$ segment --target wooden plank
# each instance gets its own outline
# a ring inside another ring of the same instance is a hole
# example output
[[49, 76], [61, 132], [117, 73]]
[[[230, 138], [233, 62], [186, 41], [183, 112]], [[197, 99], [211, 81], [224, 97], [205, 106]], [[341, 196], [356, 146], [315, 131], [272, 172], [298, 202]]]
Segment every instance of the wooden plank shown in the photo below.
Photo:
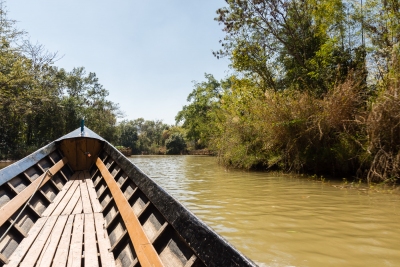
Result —
[[115, 261], [112, 253], [110, 253], [110, 247], [111, 249], [110, 241], [108, 237], [108, 235], [104, 228], [105, 222], [103, 215], [100, 213], [94, 213], [95, 226], [96, 226], [97, 239], [98, 243], [101, 262], [101, 266], [114, 267], [115, 265]]
[[78, 185], [79, 187], [79, 181], [73, 181], [73, 183], [64, 197], [59, 204], [52, 213], [51, 215], [53, 216], [57, 216], [61, 214], [74, 194], [75, 192], [75, 190], [79, 190]]
[[83, 232], [84, 214], [76, 214], [75, 216], [72, 235], [70, 247], [67, 264], [67, 267], [80, 266], [81, 266], [82, 256], [82, 246]]
[[44, 249], [48, 248], [49, 245], [51, 241], [51, 238], [49, 237], [46, 242], [43, 248], [42, 252], [41, 251], [40, 256], [38, 260], [37, 261], [36, 267], [37, 266], [38, 266], [41, 261], [42, 260], [44, 251], [43, 250], [46, 250]]
[[1, 252], [0, 255], [0, 265], [1, 263], [5, 264], [9, 263], [9, 261]]
[[74, 181], [68, 181], [64, 186], [60, 192], [58, 193], [53, 201], [46, 209], [42, 214], [42, 217], [47, 216], [48, 216], [51, 214], [61, 201], [65, 195], [68, 191], [73, 182]]
[[133, 210], [124, 196], [121, 190], [116, 182], [102, 161], [98, 157], [96, 164], [99, 169], [109, 188], [113, 196], [117, 206], [128, 232], [141, 266], [144, 267], [162, 267], [163, 265], [157, 253], [154, 248], [150, 242]]
[[64, 215], [70, 215], [74, 209], [80, 197], [80, 190], [76, 189], [73, 195], [69, 201], [67, 205], [64, 209], [62, 213]]
[[86, 154], [87, 150], [87, 138], [77, 138], [75, 139], [76, 151], [76, 170], [86, 170], [88, 169], [87, 164], [88, 158]]
[[83, 207], [83, 213], [93, 213], [89, 195], [88, 192], [87, 186], [85, 180], [80, 180], [80, 188], [81, 196]]
[[85, 214], [84, 231], [84, 266], [87, 267], [97, 267], [99, 266], [98, 262], [97, 251], [96, 239], [94, 221], [93, 213], [87, 213]]
[[9, 259], [9, 263], [3, 266], [6, 267], [15, 267], [19, 264], [34, 241], [41, 230], [43, 226], [46, 222], [47, 221], [47, 217], [43, 217], [38, 219], [29, 232], [29, 233], [28, 237], [23, 239], [22, 241], [10, 257]]
[[82, 213], [83, 209], [82, 200], [81, 196], [78, 200], [74, 209], [72, 212], [72, 214], [78, 214]]
[[60, 148], [62, 152], [69, 160], [69, 164], [74, 172], [75, 171], [77, 170], [76, 165], [77, 167], [76, 150], [75, 139], [66, 139], [62, 141], [61, 140]]
[[91, 138], [87, 139], [87, 145], [86, 143], [87, 149], [87, 153], [88, 151], [91, 155], [91, 157], [88, 157], [87, 160], [87, 169], [89, 170], [92, 165], [93, 164], [94, 164], [96, 159], [99, 155], [102, 148], [102, 142], [96, 139], [92, 139]]
[[93, 210], [93, 212], [101, 212], [102, 208], [102, 207], [97, 197], [97, 195], [94, 187], [93, 182], [90, 178], [90, 176], [89, 172], [85, 172], [85, 179], [89, 195]]
[[39, 257], [42, 250], [54, 226], [57, 219], [57, 217], [53, 216], [49, 217], [38, 236], [36, 237], [35, 241], [27, 253], [24, 259], [19, 266], [22, 267], [30, 267], [35, 266], [36, 262]]
[[[30, 198], [32, 194], [34, 194], [35, 190], [39, 185], [39, 188], [45, 184], [52, 177], [50, 174], [55, 174], [68, 162], [67, 158], [64, 158], [58, 162], [53, 166], [49, 169], [50, 175], [47, 171], [35, 180], [27, 187], [7, 203], [4, 206], [0, 207], [0, 226], [2, 225]], [[45, 176], [42, 183], [40, 185], [39, 184], [43, 177]]]
[[67, 262], [70, 243], [72, 227], [73, 227], [73, 221], [75, 216], [73, 215], [69, 215], [68, 218], [66, 225], [65, 225], [63, 233], [60, 241], [58, 247], [57, 245], [57, 250], [53, 260], [53, 266], [61, 267], [65, 267]]
[[69, 216], [65, 215], [63, 216], [59, 216], [57, 221], [45, 247], [41, 255], [37, 264], [35, 265], [38, 267], [50, 267], [52, 263], [54, 254], [55, 254], [58, 244], [67, 221], [68, 217]]

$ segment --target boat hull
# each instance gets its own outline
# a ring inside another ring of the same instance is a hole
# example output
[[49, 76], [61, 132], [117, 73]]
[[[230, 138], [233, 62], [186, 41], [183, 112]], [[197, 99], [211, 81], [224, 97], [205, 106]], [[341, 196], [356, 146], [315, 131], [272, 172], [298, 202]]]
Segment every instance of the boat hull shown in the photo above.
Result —
[[[102, 223], [112, 257], [116, 266], [130, 267], [137, 266], [257, 266], [158, 185], [112, 145], [85, 127], [84, 136], [77, 130], [59, 139], [22, 160], [0, 171], [0, 209], [6, 210], [9, 215], [0, 226], [0, 235], [10, 228], [5, 237], [0, 243], [0, 266], [12, 266], [15, 262], [13, 252], [19, 248], [30, 232], [45, 217], [49, 220], [54, 216], [74, 216], [72, 219], [65, 219], [65, 228], [69, 220], [73, 220], [73, 225], [80, 220], [89, 225], [85, 228], [97, 233], [102, 230], [90, 221], [96, 218], [105, 218]], [[33, 197], [26, 209], [22, 212], [21, 219], [14, 220], [28, 200], [19, 196], [28, 195], [28, 189], [33, 190], [34, 183], [39, 184], [39, 189], [33, 193]], [[93, 257], [92, 263], [96, 261], [94, 266], [105, 265], [101, 256], [100, 245], [93, 253], [101, 257]], [[83, 246], [81, 266], [86, 266], [85, 261], [91, 254]], [[90, 205], [87, 212], [74, 208], [79, 204], [67, 204], [74, 202], [79, 203], [80, 199], [83, 206]], [[25, 260], [32, 248], [28, 248], [20, 258], [16, 266]], [[43, 258], [44, 253], [40, 247], [38, 254], [38, 260]], [[76, 186], [75, 192], [64, 188]], [[39, 178], [47, 182], [40, 186]], [[66, 214], [78, 210], [80, 214]], [[95, 244], [106, 242], [96, 239]], [[64, 219], [56, 218], [54, 224]], [[52, 257], [58, 256], [56, 248]], [[57, 209], [61, 210], [59, 214], [53, 212]], [[65, 205], [60, 208], [54, 207], [56, 205]], [[61, 241], [63, 233], [58, 234]], [[63, 198], [56, 195], [65, 194]], [[50, 231], [49, 236], [54, 234]], [[37, 265], [35, 261], [32, 266]]]

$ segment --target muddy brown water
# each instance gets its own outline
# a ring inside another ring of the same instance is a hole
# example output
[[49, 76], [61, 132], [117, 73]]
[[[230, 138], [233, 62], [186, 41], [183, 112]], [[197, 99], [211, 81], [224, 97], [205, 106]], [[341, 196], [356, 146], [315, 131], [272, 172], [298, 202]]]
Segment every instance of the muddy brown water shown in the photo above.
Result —
[[296, 266], [300, 267], [341, 266], [400, 266], [400, 195], [372, 191], [335, 188], [333, 183], [322, 183], [299, 177], [269, 175], [268, 173], [227, 170], [217, 164], [215, 158], [204, 156], [135, 156], [130, 158], [134, 163], [177, 199], [238, 249], [260, 266]]
[[[337, 188], [333, 182], [325, 183], [313, 181], [302, 177], [269, 175], [268, 173], [227, 170], [217, 164], [215, 158], [206, 156], [134, 156], [129, 159], [156, 181], [162, 187], [237, 248], [260, 266], [284, 267], [289, 266], [303, 267], [336, 266], [400, 266], [400, 195], [373, 191]], [[0, 163], [1, 168], [11, 163]]]

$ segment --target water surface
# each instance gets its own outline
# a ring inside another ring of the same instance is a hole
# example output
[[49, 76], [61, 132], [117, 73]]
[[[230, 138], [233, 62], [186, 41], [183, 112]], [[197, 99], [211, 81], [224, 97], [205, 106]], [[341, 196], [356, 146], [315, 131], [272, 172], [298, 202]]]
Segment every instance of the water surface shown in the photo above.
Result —
[[338, 189], [330, 183], [323, 183], [292, 176], [275, 176], [265, 173], [227, 170], [216, 163], [215, 158], [200, 156], [135, 156], [130, 158], [134, 163], [177, 199], [247, 256], [261, 266], [310, 266], [400, 266], [400, 199], [399, 195], [351, 189]]

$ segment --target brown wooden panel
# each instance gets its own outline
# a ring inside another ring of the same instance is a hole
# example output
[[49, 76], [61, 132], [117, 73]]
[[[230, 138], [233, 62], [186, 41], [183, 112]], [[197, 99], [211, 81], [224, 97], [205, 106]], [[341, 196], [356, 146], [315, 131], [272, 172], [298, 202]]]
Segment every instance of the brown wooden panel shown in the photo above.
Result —
[[87, 139], [87, 152], [89, 152], [91, 156], [89, 158], [88, 156], [87, 165], [87, 170], [89, 170], [92, 165], [93, 164], [94, 164], [96, 159], [100, 153], [100, 152], [102, 148], [102, 142], [96, 139]]
[[163, 265], [157, 253], [144, 232], [138, 219], [134, 213], [128, 201], [127, 201], [118, 185], [100, 158], [97, 158], [96, 164], [99, 169], [111, 192], [128, 232], [130, 238], [132, 242], [140, 263], [142, 267], [162, 267]]
[[69, 160], [69, 164], [70, 166], [74, 171], [77, 170], [77, 163], [76, 152], [75, 139], [66, 139], [61, 142], [60, 148], [62, 152]]
[[81, 137], [77, 137], [79, 138], [67, 139], [62, 141], [60, 147], [65, 156], [69, 159], [69, 163], [71, 167], [74, 171], [89, 170], [94, 163], [102, 148], [102, 142], [96, 139], [87, 138]]
[[77, 160], [76, 167], [75, 171], [80, 170], [86, 170], [87, 162], [87, 155], [85, 154], [87, 151], [87, 146], [86, 148], [87, 140], [86, 138], [77, 138], [75, 139], [76, 145], [76, 158]]

